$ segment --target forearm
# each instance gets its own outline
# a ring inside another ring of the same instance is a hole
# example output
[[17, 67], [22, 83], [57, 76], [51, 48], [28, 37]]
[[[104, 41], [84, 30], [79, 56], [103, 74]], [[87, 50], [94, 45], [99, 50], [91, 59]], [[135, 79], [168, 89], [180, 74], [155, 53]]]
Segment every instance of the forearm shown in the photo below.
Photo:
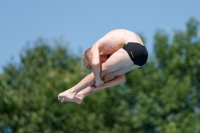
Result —
[[99, 81], [101, 79], [100, 75], [100, 71], [101, 71], [99, 63], [95, 64], [92, 65], [92, 70], [94, 74], [95, 80], [95, 81]]
[[95, 81], [97, 81], [101, 80], [101, 74], [100, 76], [101, 70], [100, 61], [100, 57], [99, 46], [102, 42], [100, 38], [93, 46], [91, 50], [92, 60], [91, 64], [92, 66], [93, 74], [94, 72]]

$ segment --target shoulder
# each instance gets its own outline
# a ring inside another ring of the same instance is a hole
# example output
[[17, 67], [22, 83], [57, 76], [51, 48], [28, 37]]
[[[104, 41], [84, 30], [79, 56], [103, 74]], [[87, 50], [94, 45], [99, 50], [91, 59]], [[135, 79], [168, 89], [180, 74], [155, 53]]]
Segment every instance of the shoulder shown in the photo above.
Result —
[[113, 34], [127, 32], [132, 32], [132, 31], [125, 29], [115, 29], [110, 31], [106, 34]]

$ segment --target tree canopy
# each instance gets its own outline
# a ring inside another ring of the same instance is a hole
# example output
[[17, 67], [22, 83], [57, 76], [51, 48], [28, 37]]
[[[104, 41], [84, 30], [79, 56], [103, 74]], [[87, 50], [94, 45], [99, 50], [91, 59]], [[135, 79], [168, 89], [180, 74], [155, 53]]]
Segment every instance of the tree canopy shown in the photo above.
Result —
[[59, 39], [53, 43], [41, 38], [32, 43], [33, 47], [25, 47], [23, 51], [20, 55], [20, 60], [19, 64], [11, 62], [4, 67], [3, 72], [0, 76], [0, 132], [7, 132], [10, 128], [13, 132], [20, 133], [33, 133], [31, 132], [54, 133], [118, 133], [122, 132], [127, 133], [200, 133], [200, 68], [200, 50], [199, 23], [195, 18], [191, 18], [186, 24], [185, 30], [176, 30], [173, 35], [169, 35], [162, 30], [155, 31], [154, 40], [154, 51], [155, 58], [149, 59], [147, 63], [142, 67], [126, 74], [127, 80], [125, 84], [106, 89], [95, 93], [86, 98], [82, 104], [78, 105], [74, 103], [61, 103], [56, 99], [59, 93], [73, 86], [77, 83], [90, 72], [84, 69], [81, 63], [81, 57], [71, 52], [67, 43]]

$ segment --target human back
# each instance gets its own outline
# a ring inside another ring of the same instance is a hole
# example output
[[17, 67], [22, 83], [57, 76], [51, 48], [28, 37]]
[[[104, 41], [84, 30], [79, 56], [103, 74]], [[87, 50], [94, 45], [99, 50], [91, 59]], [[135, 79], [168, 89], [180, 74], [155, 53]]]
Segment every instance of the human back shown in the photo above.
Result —
[[[138, 43], [139, 44], [144, 45], [140, 37], [135, 33], [129, 30], [123, 29], [116, 29], [111, 31], [106, 34], [96, 42], [95, 43], [92, 47], [88, 49], [83, 53], [82, 60], [84, 66], [88, 69], [92, 69], [91, 64], [91, 60], [97, 60], [101, 54], [102, 55], [105, 55], [110, 56], [114, 53], [121, 49], [125, 43], [130, 42]], [[99, 53], [99, 56], [96, 57], [98, 58], [92, 58], [94, 57], [90, 56], [96, 53]], [[96, 51], [95, 53], [95, 49], [97, 50], [98, 48], [98, 52]]]
[[140, 37], [135, 33], [131, 31], [124, 29], [115, 29], [117, 30], [113, 30], [109, 32], [96, 42], [96, 45], [98, 45], [100, 53], [101, 54], [107, 54], [111, 55], [112, 54], [121, 48], [122, 48], [123, 45], [128, 42], [133, 42], [138, 43], [142, 45], [144, 45]]

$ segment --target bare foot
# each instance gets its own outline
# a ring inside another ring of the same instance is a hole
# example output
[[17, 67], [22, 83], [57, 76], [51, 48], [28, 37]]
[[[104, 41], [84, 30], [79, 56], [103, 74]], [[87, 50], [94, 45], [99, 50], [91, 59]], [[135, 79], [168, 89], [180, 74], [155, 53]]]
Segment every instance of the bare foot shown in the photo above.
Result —
[[78, 98], [79, 97], [74, 97], [73, 99], [69, 99], [63, 102], [74, 102], [78, 104], [81, 104], [82, 103], [82, 99]]
[[73, 98], [72, 99], [66, 98], [68, 99], [64, 98], [66, 99], [61, 98], [62, 93], [61, 96], [59, 93], [59, 98], [61, 99], [58, 99], [62, 101], [60, 102], [74, 102], [78, 104], [81, 104], [84, 98], [84, 96], [78, 95], [77, 95]]
[[74, 101], [74, 100], [76, 93], [77, 92], [72, 92], [71, 90], [67, 90], [63, 92], [58, 95], [58, 100], [62, 101], [60, 102], [70, 101]]
[[84, 96], [78, 94], [75, 96], [75, 100], [74, 100], [77, 104], [81, 104], [84, 98]]

